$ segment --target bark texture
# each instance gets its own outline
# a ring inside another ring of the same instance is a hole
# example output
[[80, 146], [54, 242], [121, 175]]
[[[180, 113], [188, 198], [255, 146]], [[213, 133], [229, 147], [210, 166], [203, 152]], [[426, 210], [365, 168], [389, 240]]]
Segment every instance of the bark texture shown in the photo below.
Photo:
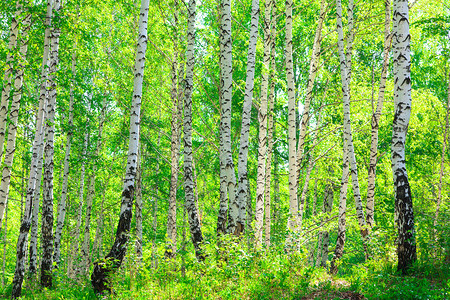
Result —
[[129, 239], [129, 234], [131, 223], [133, 198], [137, 165], [138, 148], [140, 133], [140, 118], [145, 61], [145, 57], [147, 46], [147, 31], [149, 7], [149, 0], [142, 0], [140, 10], [138, 36], [134, 72], [134, 79], [133, 94], [130, 118], [130, 131], [128, 155], [125, 175], [123, 185], [121, 207], [114, 243], [104, 260], [98, 261], [94, 264], [94, 270], [91, 276], [91, 282], [96, 293], [102, 293], [106, 291], [111, 291], [109, 279], [110, 274], [119, 268], [126, 253]]
[[[54, 240], [53, 231], [53, 203], [54, 159], [54, 139], [55, 127], [54, 123], [56, 107], [56, 98], [57, 94], [56, 87], [56, 74], [59, 62], [59, 39], [60, 35], [59, 20], [54, 18], [52, 22], [49, 73], [48, 79], [49, 83], [48, 92], [48, 98], [44, 128], [46, 143], [45, 141], [44, 154], [45, 158], [44, 162], [43, 185], [43, 197], [42, 224], [41, 228], [42, 238], [42, 255], [40, 280], [42, 287], [52, 287], [53, 253]], [[60, 10], [61, 4], [60, 0], [55, 0], [54, 3], [53, 13], [57, 16]]]
[[394, 0], [393, 11], [393, 50], [394, 72], [394, 101], [395, 111], [393, 123], [393, 128], [391, 152], [392, 166], [395, 195], [395, 207], [398, 214], [397, 222], [398, 234], [397, 246], [398, 264], [398, 270], [405, 274], [417, 258], [415, 236], [413, 204], [411, 190], [406, 169], [406, 158], [405, 153], [406, 137], [411, 111], [410, 45], [408, 0]]
[[195, 31], [196, 5], [195, 0], [190, 0], [188, 10], [188, 28], [187, 37], [186, 60], [186, 73], [184, 99], [185, 103], [184, 108], [184, 175], [185, 197], [185, 204], [188, 216], [188, 219], [191, 237], [194, 247], [196, 256], [198, 260], [204, 260], [204, 255], [202, 249], [203, 238], [198, 215], [198, 210], [195, 202], [194, 189], [193, 166], [192, 137], [192, 101], [193, 83], [195, 59], [194, 53]]
[[255, 236], [256, 246], [258, 247], [262, 246], [263, 227], [264, 215], [264, 199], [266, 170], [267, 150], [267, 133], [268, 123], [267, 119], [268, 101], [268, 90], [270, 66], [270, 50], [271, 44], [270, 40], [271, 28], [271, 13], [273, 4], [273, 0], [267, 0], [265, 4], [264, 29], [264, 51], [261, 86], [261, 101], [258, 116], [259, 127], [258, 150], [257, 179], [255, 211]]
[[379, 91], [376, 109], [372, 115], [371, 126], [372, 128], [371, 137], [370, 158], [368, 176], [368, 184], [366, 208], [366, 218], [367, 224], [371, 229], [374, 225], [375, 190], [376, 175], [378, 138], [379, 121], [382, 111], [386, 86], [387, 74], [389, 63], [389, 52], [391, 43], [390, 24], [390, 7], [391, 3], [390, 0], [385, 0], [385, 20], [384, 41], [383, 60], [383, 64], [380, 78]]
[[[244, 227], [248, 193], [247, 195], [248, 179], [248, 169], [247, 165], [248, 157], [249, 137], [251, 113], [253, 95], [255, 71], [255, 67], [256, 45], [258, 37], [259, 7], [259, 0], [252, 0], [251, 19], [248, 50], [247, 57], [247, 61], [246, 80], [242, 116], [242, 121], [240, 137], [240, 148], [238, 158], [238, 171], [237, 194], [236, 193], [237, 200], [238, 216], [236, 221], [236, 225], [229, 225], [232, 226], [236, 226], [235, 234], [240, 234], [244, 231]], [[235, 212], [231, 211], [230, 214], [235, 214]], [[234, 210], [234, 205], [230, 210]]]

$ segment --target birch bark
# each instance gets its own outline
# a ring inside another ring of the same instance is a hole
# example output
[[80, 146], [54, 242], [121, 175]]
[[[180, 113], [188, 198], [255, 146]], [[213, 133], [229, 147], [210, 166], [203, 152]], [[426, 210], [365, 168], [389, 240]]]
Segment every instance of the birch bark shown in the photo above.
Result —
[[398, 258], [398, 270], [405, 274], [417, 258], [416, 249], [413, 206], [411, 190], [406, 169], [406, 158], [405, 154], [406, 136], [411, 110], [410, 47], [408, 0], [393, 0], [393, 50], [394, 72], [394, 101], [395, 111], [393, 123], [393, 128], [391, 152], [393, 178], [395, 193], [395, 206], [398, 213], [398, 221], [397, 219], [398, 231], [397, 250]]
[[315, 78], [319, 67], [318, 63], [319, 63], [321, 48], [321, 36], [323, 24], [327, 14], [327, 5], [325, 0], [321, 0], [320, 8], [319, 17], [316, 29], [313, 47], [311, 57], [309, 68], [308, 82], [307, 83], [305, 98], [302, 115], [297, 150], [297, 180], [300, 180], [301, 163], [304, 152], [304, 146], [307, 133], [307, 129], [309, 124], [310, 116], [310, 107]]
[[298, 231], [299, 220], [298, 215], [298, 205], [297, 190], [298, 186], [297, 175], [297, 163], [296, 159], [297, 155], [296, 146], [296, 132], [295, 93], [294, 80], [293, 61], [292, 38], [292, 14], [293, 0], [286, 0], [285, 8], [286, 20], [286, 55], [285, 59], [288, 103], [288, 123], [289, 173], [289, 210], [288, 229], [294, 233]]
[[[254, 85], [255, 69], [256, 46], [258, 35], [259, 9], [259, 0], [252, 0], [251, 18], [247, 59], [246, 80], [242, 116], [242, 121], [240, 137], [240, 148], [238, 158], [238, 166], [237, 199], [238, 215], [236, 223], [236, 234], [241, 234], [244, 230], [245, 216], [246, 212], [247, 200], [248, 172], [247, 164], [248, 158], [249, 136], [251, 112]], [[236, 209], [232, 205], [230, 214], [235, 214], [234, 209]]]
[[192, 102], [193, 82], [195, 58], [194, 53], [195, 31], [196, 5], [195, 0], [190, 0], [188, 10], [188, 26], [187, 37], [186, 60], [186, 73], [184, 99], [185, 103], [184, 108], [184, 174], [185, 196], [185, 204], [188, 215], [188, 219], [191, 236], [195, 251], [196, 256], [198, 260], [204, 260], [204, 255], [202, 249], [203, 238], [199, 220], [197, 207], [195, 201], [194, 193], [193, 170], [192, 137]]
[[386, 86], [387, 73], [389, 62], [389, 56], [391, 40], [390, 27], [390, 0], [385, 0], [385, 19], [384, 40], [383, 61], [383, 65], [380, 78], [379, 93], [378, 95], [376, 111], [373, 112], [371, 124], [372, 129], [371, 136], [370, 161], [368, 175], [368, 184], [366, 208], [366, 218], [367, 224], [371, 229], [374, 225], [374, 217], [375, 183], [376, 177], [377, 155], [378, 137], [379, 121], [381, 116], [383, 105]]
[[136, 179], [136, 195], [135, 199], [136, 229], [136, 241], [135, 245], [136, 255], [139, 263], [141, 263], [143, 255], [142, 248], [142, 240], [143, 236], [142, 225], [142, 176], [141, 153], [141, 149], [139, 149], [138, 156], [137, 166]]
[[[55, 78], [59, 62], [59, 39], [60, 35], [59, 20], [55, 19], [52, 23], [49, 76], [48, 79], [49, 83], [48, 100], [44, 128], [46, 141], [44, 149], [45, 160], [44, 161], [43, 186], [43, 199], [42, 222], [41, 230], [42, 236], [42, 255], [40, 281], [43, 287], [52, 287], [53, 253], [54, 238], [53, 233], [53, 204], [54, 154], [54, 137], [55, 127], [54, 123], [56, 106], [56, 97], [57, 95]], [[61, 7], [61, 0], [55, 0], [53, 11], [57, 17]]]
[[[225, 192], [226, 198], [230, 206], [230, 213], [228, 214], [229, 222], [228, 232], [236, 234], [236, 220], [238, 217], [238, 206], [235, 195], [236, 177], [234, 169], [234, 164], [232, 155], [231, 124], [232, 94], [232, 57], [231, 22], [231, 0], [221, 0], [221, 24], [220, 28], [221, 34], [220, 42], [221, 48], [220, 58], [221, 66], [220, 70], [221, 76], [220, 96], [221, 104], [221, 140], [222, 144], [220, 156], [221, 160], [221, 179], [226, 188]], [[219, 217], [226, 221], [226, 211], [224, 215], [224, 204], [219, 214], [218, 223], [219, 225]]]
[[[344, 133], [347, 137], [349, 161], [352, 180], [353, 191], [358, 222], [363, 239], [367, 236], [368, 232], [366, 225], [362, 203], [358, 179], [358, 171], [354, 149], [352, 134], [350, 114], [350, 92], [351, 70], [352, 45], [353, 39], [353, 13], [354, 7], [353, 0], [349, 0], [348, 13], [348, 18], [349, 36], [347, 42], [347, 52], [345, 55], [344, 46], [344, 39], [342, 21], [342, 7], [341, 0], [336, 0], [337, 23], [338, 41], [338, 46], [340, 62], [341, 76], [343, 96], [344, 131]], [[365, 241], [363, 240], [364, 245], [365, 245]]]
[[[167, 226], [168, 245], [165, 254], [166, 257], [171, 258], [175, 257], [177, 250], [177, 226], [176, 222], [177, 210], [177, 197], [178, 177], [179, 167], [180, 147], [179, 114], [178, 103], [179, 101], [177, 91], [178, 52], [178, 36], [175, 36], [174, 41], [174, 54], [171, 71], [171, 89], [172, 109], [171, 132], [171, 176], [169, 196], [169, 206]], [[176, 31], [178, 24], [178, 1], [176, 0], [175, 3], [175, 14], [174, 12], [175, 25]]]
[[[272, 24], [270, 40], [271, 44], [271, 59], [270, 76], [269, 80], [270, 84], [270, 89], [268, 103], [269, 101], [268, 120], [268, 137], [267, 160], [265, 174], [265, 190], [264, 194], [265, 200], [265, 207], [264, 211], [265, 215], [265, 244], [267, 248], [270, 247], [271, 233], [271, 198], [270, 194], [271, 178], [271, 166], [273, 150], [274, 126], [274, 118], [273, 111], [274, 113], [275, 91], [275, 47], [276, 27], [275, 29], [276, 21], [275, 17], [272, 13]], [[276, 12], [276, 7], [274, 9]]]
[[[28, 41], [29, 39], [28, 34], [31, 24], [31, 14], [27, 11], [24, 15], [21, 24], [21, 32], [19, 52], [19, 61], [18, 66], [12, 69], [15, 76], [14, 81], [13, 102], [12, 100], [9, 116], [8, 131], [8, 135], [4, 159], [3, 165], [2, 178], [0, 185], [0, 231], [4, 212], [5, 205], [8, 200], [9, 189], [11, 178], [11, 172], [14, 158], [17, 129], [18, 117], [20, 108], [20, 104], [22, 96], [23, 80], [25, 68], [25, 64], [28, 47]], [[18, 2], [17, 9], [20, 13], [23, 9], [23, 6]], [[4, 143], [0, 140], [2, 150]], [[1, 151], [0, 153], [0, 160], [1, 158]], [[0, 137], [2, 137], [1, 132]]]
[[[18, 0], [16, 4], [16, 12], [11, 21], [10, 34], [8, 46], [8, 51], [6, 59], [6, 68], [4, 76], [4, 82], [1, 95], [0, 110], [0, 160], [3, 156], [3, 152], [5, 141], [6, 133], [6, 129], [8, 110], [11, 93], [11, 83], [13, 78], [14, 68], [13, 62], [14, 58], [14, 54], [17, 49], [17, 39], [19, 31], [19, 19], [22, 13], [22, 6]], [[5, 205], [0, 203], [0, 214], [3, 218], [3, 213]]]
[[[47, 0], [47, 10], [45, 23], [46, 27], [45, 31], [43, 55], [43, 60], [41, 72], [41, 84], [40, 89], [38, 114], [36, 122], [36, 129], [35, 138], [33, 144], [33, 159], [37, 159], [35, 163], [32, 161], [27, 190], [27, 198], [26, 203], [30, 199], [31, 203], [29, 204], [32, 210], [31, 221], [29, 269], [29, 275], [31, 279], [37, 272], [37, 246], [38, 224], [39, 204], [42, 170], [43, 161], [44, 135], [44, 121], [47, 104], [47, 91], [49, 64], [49, 59], [51, 35], [51, 21], [52, 17], [54, 0]], [[18, 289], [15, 291], [20, 295], [21, 291], [21, 287], [23, 280], [23, 275], [18, 274], [17, 285]], [[26, 238], [28, 232], [24, 232], [23, 238]], [[25, 239], [23, 247], [27, 247]], [[25, 254], [22, 258], [25, 259]], [[17, 273], [17, 265], [16, 270]]]
[[140, 112], [145, 62], [145, 55], [147, 47], [147, 28], [149, 8], [149, 0], [142, 0], [140, 9], [138, 38], [135, 61], [133, 94], [130, 118], [130, 133], [128, 155], [126, 170], [123, 185], [121, 210], [114, 243], [109, 253], [103, 261], [99, 261], [94, 264], [94, 270], [90, 280], [96, 293], [102, 293], [107, 290], [111, 291], [109, 279], [110, 274], [120, 267], [122, 261], [126, 253], [131, 223], [133, 198], [135, 186], [135, 180], [137, 164], [138, 147], [140, 134]]
[[271, 40], [270, 42], [271, 26], [271, 13], [273, 5], [273, 0], [266, 0], [265, 5], [264, 28], [264, 52], [262, 72], [261, 91], [261, 101], [258, 115], [259, 127], [258, 150], [257, 181], [255, 211], [255, 239], [257, 248], [262, 246], [264, 211], [264, 192], [267, 152], [267, 127], [268, 93], [270, 62], [271, 59], [270, 54]]

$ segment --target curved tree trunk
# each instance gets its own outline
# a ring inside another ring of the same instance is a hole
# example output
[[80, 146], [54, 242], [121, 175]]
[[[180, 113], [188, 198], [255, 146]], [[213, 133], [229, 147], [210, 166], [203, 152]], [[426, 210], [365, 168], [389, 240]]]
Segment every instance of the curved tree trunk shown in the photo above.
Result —
[[[251, 110], [253, 96], [255, 69], [256, 46], [258, 35], [259, 9], [259, 0], [252, 0], [251, 19], [249, 38], [249, 43], [247, 57], [247, 61], [246, 80], [243, 107], [242, 116], [242, 121], [240, 137], [240, 148], [238, 158], [238, 173], [237, 192], [236, 194], [237, 200], [238, 215], [236, 225], [230, 224], [230, 228], [236, 226], [235, 232], [237, 235], [242, 233], [244, 229], [245, 218], [247, 202], [248, 174], [248, 169], [247, 165], [248, 157], [249, 137]], [[234, 211], [235, 207], [233, 205], [230, 209], [230, 214], [236, 214]]]
[[312, 98], [312, 94], [316, 75], [319, 68], [319, 62], [321, 50], [321, 38], [323, 23], [326, 17], [327, 13], [326, 0], [321, 0], [320, 8], [319, 17], [316, 29], [313, 47], [311, 57], [309, 68], [309, 72], [307, 85], [306, 89], [305, 98], [302, 115], [297, 150], [297, 180], [300, 180], [300, 174], [301, 166], [303, 155], [306, 136], [310, 118], [310, 106]]
[[397, 224], [398, 228], [397, 252], [398, 256], [398, 270], [405, 274], [417, 258], [416, 249], [413, 206], [411, 190], [406, 169], [406, 157], [405, 153], [406, 137], [411, 111], [410, 45], [409, 23], [408, 0], [394, 0], [393, 11], [393, 54], [394, 68], [394, 101], [395, 111], [393, 123], [392, 145], [391, 147], [393, 179], [395, 192], [395, 207], [398, 214]]
[[379, 91], [376, 110], [373, 114], [371, 124], [372, 129], [370, 153], [370, 161], [368, 175], [368, 184], [366, 210], [366, 222], [371, 229], [374, 225], [374, 215], [375, 185], [376, 175], [377, 157], [378, 137], [379, 121], [381, 116], [383, 105], [386, 86], [387, 73], [389, 64], [389, 53], [391, 41], [390, 28], [390, 0], [385, 0], [385, 23], [384, 40], [383, 63], [380, 79]]
[[110, 251], [103, 261], [99, 261], [94, 264], [94, 270], [91, 277], [91, 282], [96, 293], [102, 293], [107, 290], [111, 291], [109, 278], [110, 273], [119, 268], [126, 253], [129, 237], [129, 233], [131, 224], [133, 197], [135, 186], [135, 180], [137, 165], [138, 148], [140, 133], [140, 112], [145, 62], [145, 55], [147, 47], [147, 28], [149, 8], [149, 0], [142, 0], [140, 10], [138, 40], [136, 54], [134, 73], [134, 82], [132, 104], [130, 118], [130, 133], [128, 155], [126, 170], [123, 185], [121, 210], [114, 243]]

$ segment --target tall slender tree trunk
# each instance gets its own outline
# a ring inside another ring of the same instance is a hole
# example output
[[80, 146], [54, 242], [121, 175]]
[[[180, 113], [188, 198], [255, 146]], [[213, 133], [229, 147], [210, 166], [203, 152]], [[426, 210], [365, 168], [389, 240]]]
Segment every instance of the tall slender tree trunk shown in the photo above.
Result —
[[[274, 128], [274, 116], [275, 94], [275, 76], [276, 72], [275, 67], [276, 22], [276, 17], [274, 13], [272, 13], [272, 23], [270, 39], [271, 45], [271, 51], [270, 76], [269, 80], [270, 84], [269, 100], [268, 121], [268, 137], [267, 160], [265, 174], [265, 211], [264, 209], [265, 217], [265, 243], [266, 247], [270, 247], [271, 233], [271, 196], [270, 192], [271, 182], [271, 166], [273, 150]], [[274, 8], [274, 11], [276, 11], [276, 4]]]
[[[48, 78], [49, 82], [48, 100], [44, 128], [46, 141], [44, 149], [45, 160], [44, 161], [43, 186], [43, 199], [42, 222], [41, 233], [42, 231], [42, 250], [41, 273], [40, 279], [42, 287], [52, 287], [53, 253], [54, 238], [53, 233], [53, 189], [54, 167], [54, 137], [55, 127], [54, 123], [56, 106], [56, 99], [57, 95], [55, 78], [59, 61], [59, 37], [60, 35], [59, 20], [52, 21], [51, 40], [49, 76]], [[55, 0], [53, 11], [57, 17], [61, 6], [60, 0]]]
[[[298, 203], [297, 190], [298, 186], [297, 175], [297, 164], [296, 157], [297, 159], [296, 132], [296, 111], [295, 113], [296, 106], [294, 80], [293, 60], [292, 37], [292, 29], [293, 25], [292, 14], [293, 0], [286, 0], [285, 8], [286, 10], [286, 54], [285, 58], [287, 87], [288, 107], [288, 140], [289, 172], [289, 210], [288, 229], [294, 233], [298, 231], [299, 220], [298, 215]], [[289, 236], [288, 244], [293, 242]]]
[[119, 268], [126, 253], [131, 223], [133, 198], [135, 187], [135, 180], [137, 165], [138, 148], [140, 133], [140, 112], [145, 62], [145, 55], [147, 47], [147, 28], [149, 8], [149, 0], [142, 0], [139, 19], [139, 28], [134, 73], [134, 82], [132, 104], [130, 119], [130, 133], [127, 165], [123, 185], [121, 210], [114, 243], [110, 251], [103, 261], [99, 261], [94, 264], [94, 270], [90, 280], [96, 293], [102, 293], [107, 290], [111, 291], [109, 279], [110, 274]]
[[338, 233], [336, 245], [333, 258], [332, 258], [330, 266], [330, 273], [335, 275], [338, 271], [338, 261], [342, 258], [343, 254], [344, 247], [346, 239], [346, 221], [347, 195], [349, 172], [348, 142], [346, 144], [347, 135], [344, 134], [343, 157], [343, 170], [341, 182], [339, 201], [338, 224]]
[[273, 4], [273, 0], [266, 0], [265, 5], [264, 28], [264, 52], [261, 87], [261, 101], [258, 114], [259, 128], [258, 151], [257, 180], [255, 211], [255, 234], [256, 246], [258, 247], [262, 246], [264, 211], [264, 192], [267, 153], [267, 129], [268, 91], [270, 67], [270, 63], [271, 59], [270, 54], [271, 40], [270, 42], [271, 26], [271, 15]]
[[297, 150], [297, 180], [300, 181], [300, 177], [301, 163], [303, 155], [306, 136], [310, 118], [310, 108], [315, 78], [320, 65], [318, 65], [321, 51], [321, 38], [323, 23], [326, 17], [327, 13], [327, 5], [325, 0], [321, 0], [320, 8], [319, 17], [316, 29], [313, 47], [311, 57], [309, 68], [309, 72], [308, 79], [305, 96], [305, 102], [304, 102], [299, 135]]
[[72, 67], [71, 65], [72, 76], [70, 90], [69, 115], [68, 120], [68, 129], [66, 139], [66, 147], [64, 161], [63, 176], [63, 180], [61, 192], [61, 198], [58, 204], [58, 210], [57, 221], [55, 231], [55, 246], [54, 257], [55, 267], [58, 267], [61, 257], [61, 246], [62, 230], [63, 230], [66, 212], [66, 204], [68, 189], [69, 172], [70, 164], [70, 157], [71, 147], [73, 132], [73, 119], [74, 91], [76, 72], [76, 49], [72, 54]]
[[[21, 22], [21, 30], [19, 54], [19, 62], [16, 68], [13, 67], [13, 72], [15, 76], [14, 80], [13, 99], [10, 110], [9, 117], [7, 143], [3, 165], [2, 178], [0, 185], [0, 231], [4, 212], [5, 205], [8, 200], [9, 189], [11, 177], [11, 173], [14, 157], [18, 118], [22, 94], [23, 80], [25, 68], [25, 64], [28, 47], [28, 32], [31, 25], [31, 12], [26, 11]], [[0, 132], [0, 160], [2, 155], [5, 135], [4, 133]], [[22, 5], [18, 2], [17, 9], [18, 13], [16, 17], [20, 16], [23, 9]], [[5, 89], [8, 89], [10, 85], [7, 81]], [[0, 114], [2, 113], [2, 109], [0, 109]], [[2, 129], [1, 124], [0, 125], [0, 130]], [[0, 122], [2, 121], [0, 115]]]
[[188, 215], [188, 220], [191, 234], [191, 238], [194, 246], [196, 256], [198, 260], [204, 260], [204, 255], [202, 249], [203, 238], [199, 220], [197, 207], [195, 201], [194, 193], [193, 170], [192, 137], [192, 99], [194, 70], [195, 58], [194, 53], [195, 31], [196, 4], [194, 0], [190, 0], [188, 10], [188, 28], [187, 37], [186, 60], [186, 72], [184, 100], [185, 100], [184, 113], [184, 173], [185, 197], [185, 204]]
[[[229, 224], [227, 231], [234, 234], [236, 230], [236, 221], [238, 217], [238, 206], [235, 193], [236, 179], [232, 154], [231, 127], [232, 91], [232, 57], [231, 22], [231, 0], [221, 0], [221, 13], [220, 44], [221, 84], [220, 88], [221, 98], [221, 128], [220, 132], [221, 136], [221, 145], [220, 149], [221, 169], [220, 176], [225, 188], [225, 193], [222, 198], [222, 202], [227, 201], [229, 204], [231, 213], [228, 214]], [[226, 206], [222, 204], [218, 219], [218, 224], [225, 224], [227, 213], [224, 209]], [[223, 229], [226, 226], [221, 225]]]
[[[341, 76], [343, 96], [344, 131], [344, 133], [347, 137], [349, 161], [352, 180], [353, 193], [355, 201], [356, 212], [361, 234], [363, 238], [364, 245], [366, 244], [365, 239], [368, 233], [365, 220], [360, 191], [358, 177], [358, 171], [355, 154], [352, 135], [350, 112], [350, 96], [351, 68], [352, 46], [354, 33], [353, 32], [353, 13], [354, 7], [353, 0], [349, 0], [348, 13], [348, 18], [349, 36], [347, 40], [347, 54], [344, 50], [344, 39], [342, 21], [342, 7], [341, 0], [337, 0], [336, 3], [338, 40], [338, 46], [340, 62]], [[366, 254], [367, 256], [367, 250], [365, 245]]]
[[[36, 122], [36, 131], [33, 146], [32, 162], [30, 172], [27, 190], [27, 196], [25, 208], [29, 204], [31, 212], [30, 211], [31, 225], [30, 241], [29, 274], [31, 279], [37, 272], [37, 247], [38, 225], [39, 203], [42, 173], [44, 140], [44, 121], [47, 104], [47, 91], [49, 64], [49, 59], [51, 36], [51, 23], [53, 8], [53, 0], [48, 0], [47, 3], [46, 25], [44, 41], [43, 58], [41, 73], [41, 84], [40, 89], [38, 114]], [[24, 228], [24, 232], [19, 237], [17, 248], [17, 258], [15, 278], [17, 277], [13, 293], [13, 297], [20, 297], [23, 280], [23, 276], [25, 269], [25, 254], [21, 252], [19, 260], [19, 242], [21, 247], [27, 247], [27, 237], [29, 229]], [[24, 217], [24, 222], [26, 221], [26, 217]]]
[[379, 125], [379, 121], [381, 116], [383, 105], [386, 86], [387, 73], [389, 64], [389, 56], [391, 40], [390, 29], [390, 7], [391, 3], [390, 0], [385, 0], [385, 21], [384, 40], [383, 61], [383, 65], [380, 78], [379, 92], [378, 97], [376, 111], [373, 112], [371, 123], [372, 130], [371, 137], [370, 159], [368, 175], [368, 184], [366, 210], [366, 218], [367, 224], [371, 229], [374, 225], [374, 210], [376, 170], [377, 162], [378, 133]]
[[[258, 35], [259, 9], [259, 0], [252, 0], [251, 19], [247, 57], [246, 82], [245, 87], [240, 138], [240, 148], [238, 158], [238, 171], [237, 194], [236, 193], [237, 200], [238, 214], [235, 233], [238, 235], [244, 231], [245, 216], [246, 212], [247, 200], [248, 174], [248, 169], [247, 164], [248, 158], [249, 136], [251, 111], [253, 95], [255, 71], [255, 66], [256, 46]], [[230, 214], [235, 214], [234, 209], [236, 209], [232, 205]], [[232, 223], [230, 227], [234, 226]]]
[[136, 229], [136, 241], [135, 245], [136, 255], [139, 263], [141, 263], [143, 255], [142, 246], [143, 235], [142, 216], [142, 203], [143, 205], [142, 196], [142, 171], [141, 150], [139, 149], [137, 165], [136, 180], [136, 195], [135, 199]]
[[393, 123], [392, 146], [391, 145], [393, 178], [395, 193], [395, 206], [398, 213], [398, 238], [397, 243], [398, 265], [398, 270], [405, 274], [417, 258], [416, 249], [413, 206], [411, 190], [406, 169], [406, 157], [405, 153], [406, 137], [411, 111], [410, 45], [408, 0], [394, 0], [393, 11], [393, 40], [394, 82], [394, 101], [395, 111]]
[[8, 210], [8, 203], [6, 203], [5, 212], [4, 232], [3, 243], [3, 254], [2, 273], [2, 280], [1, 278], [2, 288], [6, 287], [5, 286], [5, 282], [6, 260], [6, 247], [8, 240], [7, 241], [7, 236], [8, 230], [7, 232]]
[[[179, 63], [178, 58], [179, 54], [178, 47], [178, 34], [175, 34], [174, 41], [174, 54], [171, 69], [171, 91], [172, 109], [171, 132], [171, 175], [169, 197], [169, 206], [167, 226], [168, 243], [165, 255], [170, 258], [175, 257], [177, 250], [177, 226], [176, 222], [177, 212], [177, 193], [179, 168], [180, 148], [180, 122], [181, 112], [179, 108], [179, 104], [180, 100], [178, 96], [178, 91], [177, 87], [178, 79], [177, 73], [179, 69], [178, 66]], [[175, 11], [174, 16], [175, 24], [174, 24], [176, 32], [178, 32], [178, 0], [175, 0]]]
[[[6, 60], [6, 69], [4, 75], [4, 82], [1, 95], [0, 110], [0, 161], [3, 156], [3, 151], [5, 142], [6, 134], [6, 128], [8, 111], [11, 94], [11, 85], [13, 77], [14, 71], [14, 55], [17, 50], [17, 39], [19, 31], [19, 19], [22, 13], [23, 8], [19, 0], [18, 0], [16, 4], [16, 12], [11, 21], [10, 33], [8, 46], [8, 50]], [[6, 203], [0, 204], [0, 211], [3, 211]], [[3, 218], [3, 212], [1, 212], [0, 214]], [[1, 227], [1, 221], [0, 224]]]

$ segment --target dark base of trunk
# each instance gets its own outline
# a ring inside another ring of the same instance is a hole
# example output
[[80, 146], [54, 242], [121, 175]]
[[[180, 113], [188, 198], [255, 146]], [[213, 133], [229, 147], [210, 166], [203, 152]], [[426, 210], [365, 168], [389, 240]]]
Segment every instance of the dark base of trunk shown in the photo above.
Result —
[[105, 259], [105, 260], [94, 262], [94, 268], [93, 273], [91, 276], [91, 283], [93, 287], [96, 294], [103, 294], [106, 292], [112, 293], [112, 288], [109, 280], [109, 276], [114, 270], [114, 262], [110, 259]]

